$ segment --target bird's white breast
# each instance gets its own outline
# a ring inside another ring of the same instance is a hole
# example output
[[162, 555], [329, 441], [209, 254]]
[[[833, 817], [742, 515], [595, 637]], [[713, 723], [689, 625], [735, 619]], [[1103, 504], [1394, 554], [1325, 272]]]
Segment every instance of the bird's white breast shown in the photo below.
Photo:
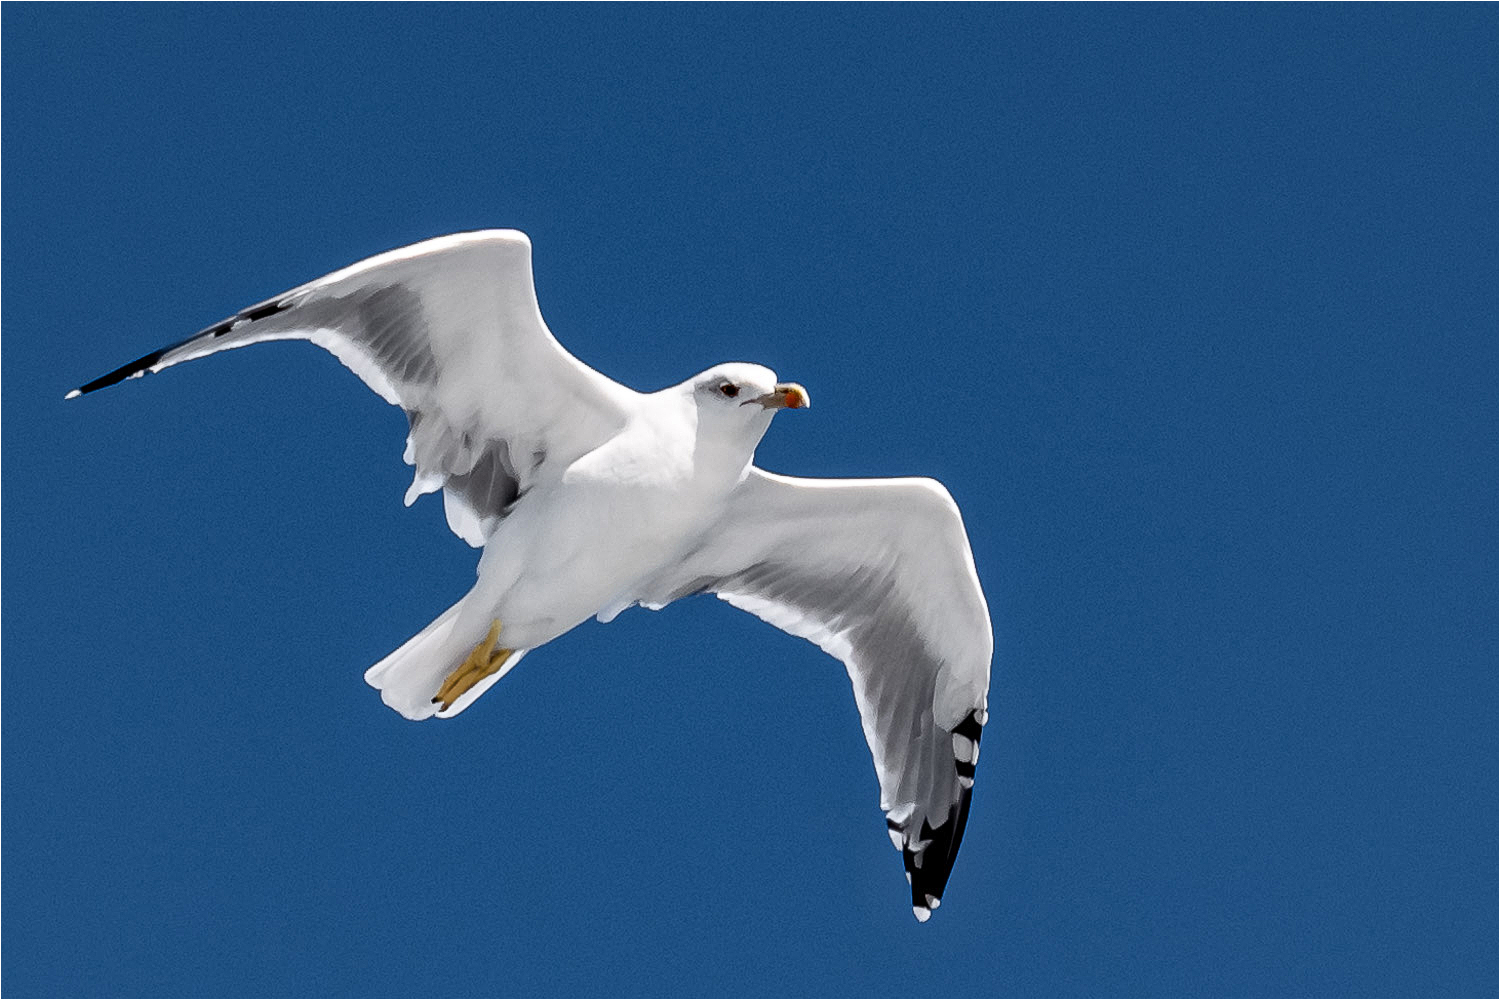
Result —
[[[654, 421], [642, 420], [599, 448], [571, 464], [558, 480], [537, 484], [516, 506], [489, 542], [480, 564], [480, 589], [493, 604], [495, 616], [504, 624], [508, 644], [530, 647], [546, 642], [597, 614], [610, 617], [634, 601], [642, 584], [697, 545], [722, 515], [726, 499], [738, 479], [732, 463], [704, 461], [690, 428], [664, 428]], [[748, 466], [748, 453], [738, 465]]]

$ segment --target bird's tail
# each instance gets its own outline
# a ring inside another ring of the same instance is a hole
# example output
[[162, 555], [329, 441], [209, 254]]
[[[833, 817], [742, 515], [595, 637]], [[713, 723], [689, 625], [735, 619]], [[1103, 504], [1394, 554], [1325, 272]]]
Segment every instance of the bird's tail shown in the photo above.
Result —
[[408, 719], [420, 720], [432, 717], [450, 718], [462, 712], [518, 663], [528, 650], [516, 649], [500, 669], [479, 681], [444, 711], [433, 700], [444, 680], [462, 661], [477, 640], [455, 634], [454, 629], [463, 601], [461, 600], [393, 652], [367, 670], [364, 676], [367, 683], [381, 692], [382, 701]]

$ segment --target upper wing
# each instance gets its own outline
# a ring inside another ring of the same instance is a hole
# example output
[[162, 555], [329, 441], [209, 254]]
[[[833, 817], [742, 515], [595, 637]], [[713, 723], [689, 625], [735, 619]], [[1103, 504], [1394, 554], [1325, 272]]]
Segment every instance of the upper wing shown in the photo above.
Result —
[[660, 594], [644, 603], [654, 607], [689, 593], [708, 591], [790, 633], [810, 640], [846, 664], [866, 736], [873, 756], [892, 840], [903, 853], [917, 918], [924, 921], [941, 899], [964, 831], [987, 701], [993, 641], [988, 613], [958, 509], [943, 486], [928, 479], [822, 480], [777, 476], [754, 468], [732, 496], [721, 533], [686, 560], [677, 579], [662, 582]]
[[253, 306], [177, 344], [155, 351], [69, 393], [69, 398], [212, 353], [270, 340], [306, 339], [328, 350], [387, 401], [403, 407], [411, 423], [404, 459], [417, 469], [405, 503], [443, 487], [449, 527], [472, 545], [479, 546], [545, 462], [574, 460], [614, 434], [624, 424], [635, 393], [587, 367], [562, 348], [544, 325], [534, 293], [529, 238], [517, 231], [493, 230], [440, 237], [375, 256]]

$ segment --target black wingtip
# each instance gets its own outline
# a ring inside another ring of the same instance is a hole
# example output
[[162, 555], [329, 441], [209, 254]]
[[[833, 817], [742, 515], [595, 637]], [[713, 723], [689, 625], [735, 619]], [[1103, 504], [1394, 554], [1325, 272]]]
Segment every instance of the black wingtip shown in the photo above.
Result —
[[129, 378], [145, 374], [150, 368], [160, 360], [169, 348], [165, 348], [153, 352], [112, 371], [71, 391], [64, 398], [71, 399], [108, 387]]
[[[960, 780], [959, 798], [940, 825], [934, 829], [924, 818], [917, 839], [924, 843], [920, 851], [914, 851], [908, 846], [902, 847], [903, 863], [910, 881], [913, 910], [918, 920], [924, 922], [940, 904], [964, 836], [970, 812], [975, 761], [955, 759], [955, 771]], [[950, 732], [979, 744], [987, 713], [982, 709], [975, 709]], [[888, 820], [888, 827], [896, 830], [899, 826]]]
[[237, 327], [274, 315], [291, 307], [293, 299], [286, 296], [279, 296], [244, 310], [203, 330], [184, 340], [160, 349], [144, 356], [69, 392], [64, 398], [71, 399], [111, 386], [124, 380], [145, 374], [169, 352], [200, 339], [221, 337]]
[[[972, 790], [965, 788], [960, 791], [960, 800], [949, 813], [946, 821], [934, 829], [924, 820], [920, 831], [921, 839], [927, 842], [921, 851], [913, 852], [909, 847], [903, 849], [903, 861], [911, 881], [912, 903], [914, 910], [935, 910], [940, 903], [951, 874], [967, 823]], [[919, 913], [917, 919], [926, 921]]]

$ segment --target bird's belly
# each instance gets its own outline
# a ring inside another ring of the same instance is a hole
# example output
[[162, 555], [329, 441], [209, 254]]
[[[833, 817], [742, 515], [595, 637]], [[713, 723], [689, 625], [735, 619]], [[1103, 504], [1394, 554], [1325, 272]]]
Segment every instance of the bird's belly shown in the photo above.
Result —
[[504, 644], [516, 648], [535, 648], [594, 616], [629, 601], [639, 585], [698, 543], [717, 514], [717, 504], [676, 492], [642, 487], [629, 490], [571, 490], [558, 497], [527, 497], [538, 502], [515, 509], [490, 540], [481, 559], [475, 595], [503, 625]]

